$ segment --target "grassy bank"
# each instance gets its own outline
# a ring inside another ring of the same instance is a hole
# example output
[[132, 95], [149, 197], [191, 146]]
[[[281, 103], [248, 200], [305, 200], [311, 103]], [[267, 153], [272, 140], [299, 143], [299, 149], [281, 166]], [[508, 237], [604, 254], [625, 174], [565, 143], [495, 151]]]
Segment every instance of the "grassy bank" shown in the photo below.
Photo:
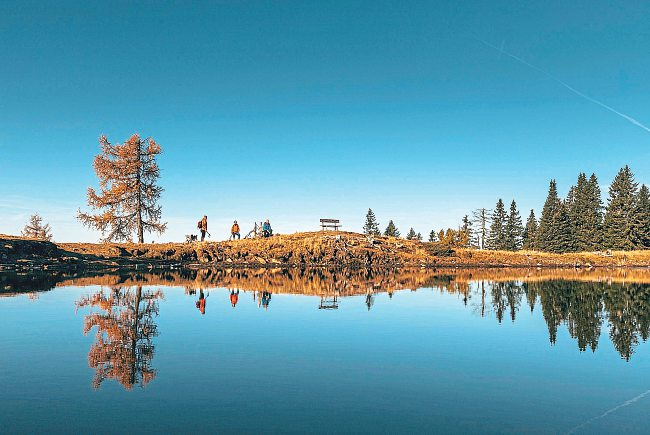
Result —
[[529, 268], [570, 267], [650, 267], [650, 251], [583, 252], [579, 253], [554, 254], [531, 251], [482, 251], [470, 249], [449, 249], [437, 244], [385, 237], [368, 238], [361, 234], [345, 232], [335, 233], [310, 232], [276, 236], [266, 239], [238, 240], [239, 241], [150, 244], [133, 244], [51, 243], [16, 237], [0, 235], [0, 266], [6, 269], [17, 268], [40, 268], [55, 269], [154, 266], [173, 265], [193, 268], [206, 267], [300, 267], [327, 266], [384, 268], [397, 267], [521, 267]]

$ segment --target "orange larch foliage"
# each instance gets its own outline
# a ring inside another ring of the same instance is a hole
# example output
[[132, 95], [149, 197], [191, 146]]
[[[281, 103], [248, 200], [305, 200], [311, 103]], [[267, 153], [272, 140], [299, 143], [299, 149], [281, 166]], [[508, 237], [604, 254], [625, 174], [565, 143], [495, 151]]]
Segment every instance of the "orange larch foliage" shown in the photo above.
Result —
[[77, 303], [77, 307], [98, 307], [102, 312], [92, 312], [84, 317], [84, 334], [88, 334], [96, 326], [96, 340], [88, 354], [89, 367], [96, 369], [92, 387], [98, 388], [105, 379], [115, 379], [128, 390], [137, 384], [143, 387], [156, 377], [156, 371], [151, 365], [154, 354], [153, 338], [158, 335], [157, 326], [153, 318], [158, 315], [158, 299], [165, 297], [161, 291], [143, 291], [139, 285], [135, 290], [121, 287], [114, 287], [107, 293], [101, 290], [94, 294], [81, 298]]
[[101, 153], [95, 157], [93, 165], [99, 181], [99, 193], [92, 188], [88, 188], [88, 205], [98, 213], [92, 214], [79, 211], [78, 218], [85, 226], [102, 231], [103, 241], [130, 241], [135, 232], [138, 243], [144, 243], [144, 231], [163, 233], [167, 224], [161, 222], [161, 206], [157, 203], [163, 190], [157, 183], [160, 173], [156, 158], [163, 150], [152, 138], [141, 139], [138, 134], [134, 134], [124, 144], [111, 144], [104, 135], [99, 138]]

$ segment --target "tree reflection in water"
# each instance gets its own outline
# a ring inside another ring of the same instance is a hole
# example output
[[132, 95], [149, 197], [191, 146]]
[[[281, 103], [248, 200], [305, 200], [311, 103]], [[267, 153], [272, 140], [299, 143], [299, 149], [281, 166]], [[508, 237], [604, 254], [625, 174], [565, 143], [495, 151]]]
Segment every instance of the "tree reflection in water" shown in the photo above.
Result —
[[491, 287], [492, 307], [497, 321], [502, 322], [506, 312], [510, 313], [511, 320], [514, 322], [522, 300], [526, 298], [532, 313], [538, 298], [541, 305], [542, 314], [547, 326], [551, 344], [556, 343], [558, 327], [565, 325], [571, 337], [575, 339], [580, 350], [584, 351], [588, 348], [593, 351], [597, 349], [603, 323], [607, 318], [609, 329], [609, 337], [615, 348], [624, 360], [629, 360], [640, 340], [646, 342], [650, 333], [650, 284], [638, 284], [550, 280], [525, 283], [513, 281], [507, 282], [488, 282]]
[[[253, 292], [255, 302], [261, 307], [268, 308], [272, 294], [296, 294], [329, 297], [336, 296], [342, 308], [345, 297], [366, 295], [365, 302], [368, 308], [384, 302], [377, 296], [382, 293], [397, 294], [402, 290], [414, 291], [421, 289], [457, 295], [481, 317], [495, 317], [499, 323], [508, 318], [514, 322], [522, 309], [529, 308], [531, 313], [539, 308], [546, 323], [551, 344], [556, 342], [559, 328], [565, 326], [581, 351], [597, 350], [604, 323], [614, 347], [625, 360], [630, 359], [639, 343], [647, 340], [650, 333], [650, 273], [646, 270], [622, 269], [446, 269], [442, 270], [300, 269], [205, 269], [105, 275], [62, 281], [60, 285], [91, 285], [130, 286], [131, 290], [114, 289], [109, 293], [100, 292], [79, 302], [79, 306], [99, 307], [107, 312], [87, 318], [86, 332], [97, 326], [98, 341], [91, 353], [91, 365], [98, 368], [98, 386], [107, 376], [124, 380], [123, 385], [146, 384], [155, 373], [148, 368], [154, 348], [150, 341], [156, 332], [152, 319], [158, 312], [157, 300], [163, 293], [143, 295], [141, 290], [132, 290], [133, 286], [152, 285], [184, 286], [191, 295], [195, 289], [211, 287]], [[131, 368], [120, 368], [126, 375], [117, 376], [120, 365], [131, 364]], [[128, 352], [112, 342], [129, 343]], [[129, 363], [119, 363], [116, 356], [126, 353], [123, 359]]]
[[89, 307], [91, 312], [84, 317], [84, 335], [96, 328], [95, 342], [88, 353], [88, 362], [90, 367], [95, 369], [95, 375], [92, 384], [94, 388], [98, 388], [105, 379], [115, 379], [128, 390], [137, 384], [142, 388], [156, 377], [156, 371], [151, 365], [154, 354], [153, 338], [159, 334], [154, 319], [159, 311], [158, 301], [164, 297], [163, 291], [143, 291], [141, 285], [134, 288], [122, 287], [111, 287], [107, 290], [102, 289], [77, 301], [77, 307]]

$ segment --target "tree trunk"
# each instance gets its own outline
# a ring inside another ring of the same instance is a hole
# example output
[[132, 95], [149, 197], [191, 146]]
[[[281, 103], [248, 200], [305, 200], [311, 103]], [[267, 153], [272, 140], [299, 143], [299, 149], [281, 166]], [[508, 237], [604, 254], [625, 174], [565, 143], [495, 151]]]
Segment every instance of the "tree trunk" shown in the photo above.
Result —
[[137, 179], [136, 177], [137, 182], [136, 205], [137, 209], [136, 214], [137, 218], [137, 222], [138, 243], [140, 244], [144, 243], [143, 229], [142, 212], [141, 189], [142, 189], [141, 178], [141, 172], [142, 168], [141, 161], [141, 145], [139, 145], [138, 150], [138, 156]]

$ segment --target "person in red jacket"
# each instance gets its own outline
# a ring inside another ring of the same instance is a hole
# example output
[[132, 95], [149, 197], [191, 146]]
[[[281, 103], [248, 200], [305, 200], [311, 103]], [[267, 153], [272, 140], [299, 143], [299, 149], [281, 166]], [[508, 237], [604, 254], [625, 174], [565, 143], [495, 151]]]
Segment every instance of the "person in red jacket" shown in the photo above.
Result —
[[240, 239], [240, 227], [236, 220], [235, 220], [231, 228], [231, 239], [234, 240], [235, 238]]

